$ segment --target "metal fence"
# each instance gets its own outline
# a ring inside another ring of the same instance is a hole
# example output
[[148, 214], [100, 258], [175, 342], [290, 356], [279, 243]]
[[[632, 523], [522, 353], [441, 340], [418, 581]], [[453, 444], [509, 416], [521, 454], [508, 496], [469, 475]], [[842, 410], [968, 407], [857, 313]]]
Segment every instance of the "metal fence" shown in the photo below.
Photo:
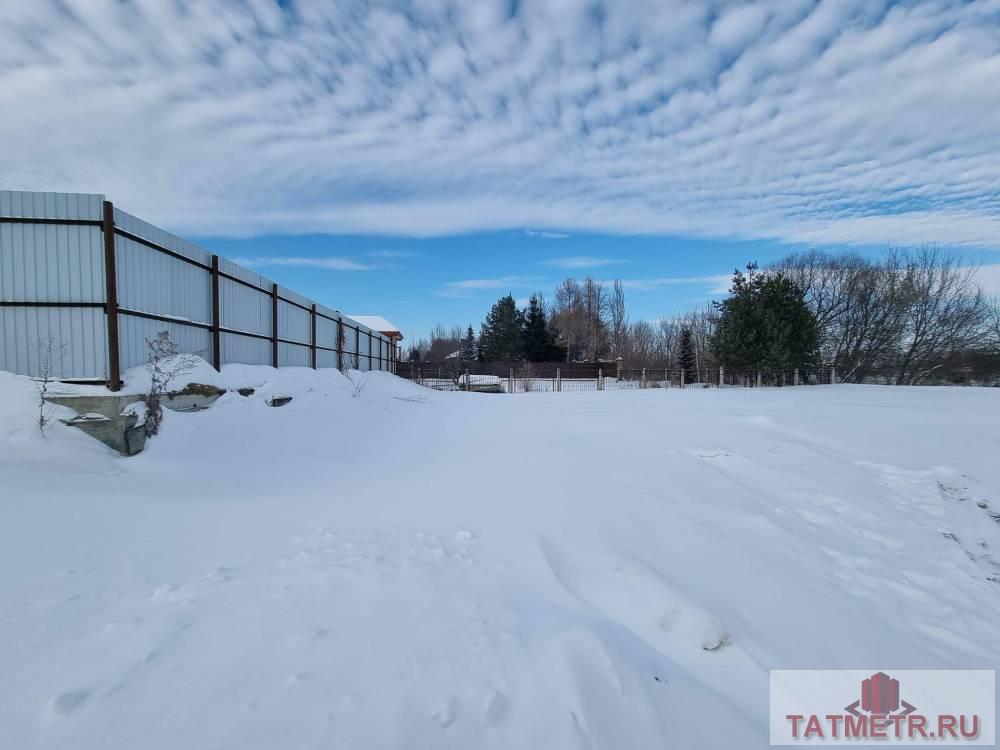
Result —
[[394, 370], [399, 349], [388, 337], [239, 265], [162, 230], [116, 208], [101, 195], [0, 191], [0, 370], [39, 376], [41, 350], [50, 339], [58, 351], [51, 374], [66, 380], [104, 381], [117, 390], [122, 371], [146, 361], [146, 339], [166, 329], [180, 351], [200, 353], [218, 369], [223, 363]]
[[422, 366], [415, 364], [411, 367], [399, 368], [398, 374], [428, 388], [449, 391], [468, 391], [484, 393], [511, 393], [690, 388], [774, 387], [829, 384], [838, 382], [835, 368], [799, 369], [772, 371], [743, 369], [729, 370], [722, 368], [684, 370], [665, 368], [621, 368], [612, 363], [606, 373], [599, 363], [584, 363], [565, 366], [553, 363], [529, 364], [519, 363], [502, 371], [497, 363], [488, 363], [482, 367], [472, 365], [464, 367], [453, 364], [429, 364]]

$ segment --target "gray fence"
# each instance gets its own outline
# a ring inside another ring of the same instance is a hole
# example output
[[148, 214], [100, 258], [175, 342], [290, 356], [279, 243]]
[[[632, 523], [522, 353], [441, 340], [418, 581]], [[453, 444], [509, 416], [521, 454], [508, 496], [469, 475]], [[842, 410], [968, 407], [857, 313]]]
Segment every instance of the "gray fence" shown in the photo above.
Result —
[[254, 272], [162, 230], [116, 208], [101, 195], [0, 191], [0, 370], [38, 376], [40, 350], [50, 339], [59, 350], [53, 375], [66, 380], [104, 381], [117, 390], [122, 371], [145, 362], [146, 339], [165, 329], [181, 351], [200, 353], [217, 368], [226, 363], [343, 368], [393, 371], [399, 354], [391, 339], [337, 312], [291, 291]]

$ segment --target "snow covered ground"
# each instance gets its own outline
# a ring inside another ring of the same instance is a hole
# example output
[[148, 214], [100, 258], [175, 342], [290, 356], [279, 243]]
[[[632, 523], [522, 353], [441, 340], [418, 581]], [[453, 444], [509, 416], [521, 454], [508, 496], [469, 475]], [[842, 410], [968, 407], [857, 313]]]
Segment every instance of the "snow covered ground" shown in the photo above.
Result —
[[[0, 748], [201, 748], [743, 748], [767, 746], [768, 668], [1000, 668], [1000, 389], [832, 386], [771, 389], [611, 391], [511, 396], [430, 391], [381, 373], [352, 375], [363, 390], [335, 371], [234, 367], [192, 378], [258, 389], [252, 398], [227, 393], [207, 412], [167, 415], [163, 431], [139, 457], [121, 458], [79, 432], [56, 424], [44, 441], [32, 426], [34, 389], [27, 379], [0, 373]], [[271, 395], [295, 396], [285, 408], [266, 407]]]

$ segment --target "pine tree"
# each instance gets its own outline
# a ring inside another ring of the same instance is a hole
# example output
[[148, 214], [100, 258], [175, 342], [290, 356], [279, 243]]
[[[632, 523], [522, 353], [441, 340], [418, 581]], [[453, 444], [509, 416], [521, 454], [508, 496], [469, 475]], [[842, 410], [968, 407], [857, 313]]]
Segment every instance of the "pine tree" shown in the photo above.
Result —
[[522, 357], [521, 337], [522, 321], [523, 317], [511, 295], [507, 295], [494, 304], [481, 328], [479, 343], [479, 359], [486, 361], [509, 361], [518, 360]]
[[784, 274], [759, 274], [755, 262], [747, 265], [747, 275], [735, 271], [729, 298], [715, 305], [720, 316], [710, 345], [724, 367], [753, 368], [775, 371], [814, 365], [817, 357], [818, 328], [815, 316], [805, 301], [802, 290]]
[[473, 328], [469, 324], [464, 338], [462, 339], [460, 351], [460, 360], [466, 362], [477, 359], [477, 342]]
[[521, 343], [524, 356], [529, 362], [540, 362], [559, 361], [564, 355], [564, 351], [555, 344], [556, 340], [552, 330], [549, 325], [544, 307], [537, 295], [532, 295], [527, 308], [522, 315], [523, 319], [521, 337]]
[[684, 372], [684, 378], [686, 383], [692, 383], [697, 381], [696, 360], [693, 337], [690, 329], [686, 327], [682, 329], [680, 337], [678, 359], [678, 368]]

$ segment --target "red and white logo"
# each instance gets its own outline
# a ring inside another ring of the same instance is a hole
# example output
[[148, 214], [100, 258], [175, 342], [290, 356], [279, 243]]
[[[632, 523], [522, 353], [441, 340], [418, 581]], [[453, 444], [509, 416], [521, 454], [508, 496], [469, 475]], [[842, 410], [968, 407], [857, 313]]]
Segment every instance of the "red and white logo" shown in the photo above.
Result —
[[[896, 745], [938, 744], [993, 745], [995, 738], [995, 673], [991, 670], [899, 670], [868, 673], [851, 670], [773, 670], [771, 674], [771, 745], [817, 744], [838, 745], [884, 744], [889, 739]], [[852, 694], [856, 697], [846, 705], [842, 702]]]

